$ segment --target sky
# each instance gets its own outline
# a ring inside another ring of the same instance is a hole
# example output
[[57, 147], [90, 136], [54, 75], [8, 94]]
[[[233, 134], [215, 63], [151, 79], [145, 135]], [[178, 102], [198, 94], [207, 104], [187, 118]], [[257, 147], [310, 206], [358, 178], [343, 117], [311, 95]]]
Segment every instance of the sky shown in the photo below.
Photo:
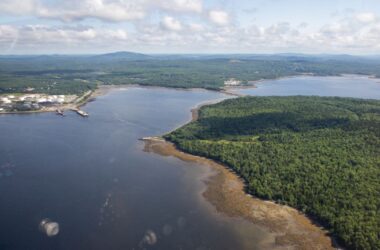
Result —
[[380, 55], [380, 0], [169, 0], [0, 0], [0, 54], [94, 54], [118, 51], [130, 51], [154, 54], [197, 53], [195, 54], [226, 53], [255, 53], [259, 54], [286, 53]]

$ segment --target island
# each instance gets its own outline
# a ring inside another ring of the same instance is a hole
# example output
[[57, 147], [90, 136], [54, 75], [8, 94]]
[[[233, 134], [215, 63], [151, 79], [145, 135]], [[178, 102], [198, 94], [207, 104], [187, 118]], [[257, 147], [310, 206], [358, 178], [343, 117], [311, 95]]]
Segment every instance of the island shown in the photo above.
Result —
[[343, 245], [351, 249], [380, 249], [379, 235], [380, 227], [378, 212], [380, 185], [379, 181], [380, 171], [380, 101], [349, 98], [305, 96], [290, 96], [288, 97], [243, 97], [226, 100], [217, 104], [203, 106], [199, 109], [197, 118], [184, 126], [163, 136], [166, 140], [173, 142], [179, 150], [195, 155], [209, 158], [223, 164], [234, 171], [245, 180], [248, 193], [260, 198], [270, 200], [296, 208], [306, 214], [329, 230], [331, 234]]

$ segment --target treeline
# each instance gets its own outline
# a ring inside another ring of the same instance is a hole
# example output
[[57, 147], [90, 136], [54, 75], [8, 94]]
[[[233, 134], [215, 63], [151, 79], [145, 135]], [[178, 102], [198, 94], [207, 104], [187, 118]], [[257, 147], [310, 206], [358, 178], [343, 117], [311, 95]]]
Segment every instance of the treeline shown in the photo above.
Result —
[[315, 218], [327, 228], [346, 246], [351, 249], [380, 249], [380, 212], [380, 101], [345, 98], [323, 97], [295, 97], [247, 97], [230, 100], [214, 105], [201, 107], [199, 119], [165, 136], [165, 138], [173, 142], [181, 149], [190, 153], [211, 158], [228, 165], [248, 182], [248, 191], [256, 196], [292, 206]]
[[34, 88], [33, 92], [39, 92], [61, 94], [77, 94], [93, 88], [100, 84], [135, 84], [181, 88], [195, 88], [220, 89], [226, 80], [234, 78], [245, 83], [256, 80], [298, 75], [307, 73], [323, 76], [347, 74], [380, 75], [380, 60], [371, 60], [355, 57], [343, 60], [308, 57], [248, 56], [239, 55], [233, 56], [199, 56], [193, 57], [187, 56], [158, 56], [152, 57], [136, 54], [117, 53], [112, 55], [94, 56], [50, 56], [28, 57], [0, 57], [0, 93], [19, 92], [30, 91], [30, 88]]
[[42, 74], [31, 74], [27, 73], [21, 74], [0, 74], [0, 94], [5, 93], [26, 93], [24, 92], [33, 93], [60, 94], [81, 94], [89, 90], [93, 90], [97, 88], [99, 82], [95, 80], [86, 80], [77, 78], [73, 75]]

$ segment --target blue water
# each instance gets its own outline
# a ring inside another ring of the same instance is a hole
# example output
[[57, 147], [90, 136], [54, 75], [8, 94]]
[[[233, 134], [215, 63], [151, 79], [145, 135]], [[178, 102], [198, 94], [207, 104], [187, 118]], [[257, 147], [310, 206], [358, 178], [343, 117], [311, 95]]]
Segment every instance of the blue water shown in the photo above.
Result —
[[[165, 157], [143, 151], [143, 143], [137, 139], [144, 136], [160, 135], [181, 125], [191, 118], [190, 109], [199, 103], [210, 100], [225, 97], [217, 92], [174, 90], [158, 88], [130, 88], [111, 92], [82, 108], [91, 115], [87, 120], [70, 111], [63, 117], [50, 113], [22, 115], [0, 115], [0, 249], [129, 249], [260, 249], [260, 242], [267, 239], [268, 233], [256, 226], [246, 222], [225, 218], [216, 212], [200, 195], [205, 186], [201, 179], [207, 172], [207, 168], [170, 157]], [[380, 81], [363, 77], [302, 77], [268, 81], [257, 84], [257, 88], [236, 90], [241, 93], [253, 95], [315, 95], [356, 97], [380, 99]], [[38, 225], [45, 217], [60, 223], [59, 235], [50, 238], [39, 231]], [[153, 233], [156, 238], [154, 244], [148, 244], [144, 237]]]
[[[143, 142], [137, 140], [143, 136], [160, 135], [185, 123], [191, 116], [190, 109], [200, 102], [223, 97], [220, 93], [205, 91], [190, 91], [162, 89], [130, 88], [126, 90], [113, 91], [82, 108], [91, 115], [88, 119], [83, 118], [72, 112], [68, 112], [64, 118], [53, 113], [45, 113], [25, 115], [0, 115], [0, 173], [0, 227], [0, 249], [25, 249], [29, 250], [64, 249], [241, 249], [246, 242], [250, 242], [254, 249], [264, 234], [260, 229], [248, 223], [225, 218], [214, 210], [200, 195], [205, 186], [201, 178], [209, 171], [207, 167], [143, 151]], [[60, 231], [58, 235], [50, 238], [39, 231], [38, 226], [43, 218], [48, 218], [60, 224]], [[153, 233], [157, 239], [151, 245], [143, 238]], [[236, 229], [242, 229], [250, 234], [244, 236]]]
[[236, 92], [249, 95], [264, 96], [277, 96], [300, 95], [336, 96], [345, 97], [365, 98], [374, 99], [380, 99], [380, 79], [373, 79], [363, 76], [324, 77], [320, 77], [304, 76], [302, 77], [286, 78], [275, 80], [268, 80], [260, 82], [256, 84], [257, 88], [244, 89], [240, 89]]

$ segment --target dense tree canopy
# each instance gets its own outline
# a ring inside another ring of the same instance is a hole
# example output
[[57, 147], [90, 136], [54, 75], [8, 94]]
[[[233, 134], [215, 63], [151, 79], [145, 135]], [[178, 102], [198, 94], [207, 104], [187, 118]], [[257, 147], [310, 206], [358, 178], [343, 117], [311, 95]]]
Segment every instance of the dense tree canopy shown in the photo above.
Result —
[[123, 54], [111, 54], [99, 56], [40, 56], [18, 57], [0, 57], [0, 93], [25, 92], [34, 92], [56, 94], [77, 94], [85, 92], [89, 89], [94, 89], [99, 84], [134, 84], [182, 88], [195, 88], [220, 89], [226, 80], [233, 78], [240, 80], [243, 84], [249, 81], [264, 79], [273, 79], [286, 76], [293, 76], [307, 73], [324, 76], [347, 74], [380, 75], [380, 59], [368, 59], [360, 57], [354, 57], [344, 60], [340, 58], [303, 56], [298, 57], [275, 56], [232, 55], [206, 56], [158, 56], [152, 57], [141, 55], [130, 56]]
[[272, 200], [295, 207], [316, 218], [350, 249], [380, 249], [380, 217], [379, 213], [380, 195], [380, 101], [345, 98], [325, 97], [308, 97], [294, 96], [292, 97], [247, 97], [227, 100], [215, 105], [205, 106], [200, 109], [199, 119], [165, 136], [169, 140], [173, 142], [181, 149], [193, 154], [209, 157], [225, 164], [232, 168], [248, 182], [248, 192], [259, 197]]

